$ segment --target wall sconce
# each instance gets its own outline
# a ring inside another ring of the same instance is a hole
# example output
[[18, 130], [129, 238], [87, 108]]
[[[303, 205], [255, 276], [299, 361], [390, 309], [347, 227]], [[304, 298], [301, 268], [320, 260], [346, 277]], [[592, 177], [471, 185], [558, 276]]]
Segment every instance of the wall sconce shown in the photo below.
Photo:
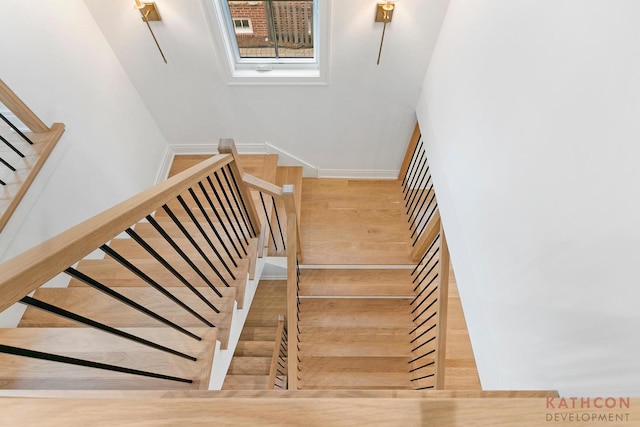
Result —
[[165, 56], [150, 25], [149, 21], [160, 21], [162, 20], [157, 9], [155, 2], [142, 2], [139, 0], [135, 0], [135, 8], [139, 10], [142, 16], [142, 19], [146, 24], [160, 53], [165, 64], [168, 63]]
[[391, 22], [393, 14], [395, 7], [395, 3], [399, 0], [390, 0], [388, 1], [377, 3], [375, 22], [382, 22], [384, 23], [382, 35], [378, 54], [377, 65], [379, 65], [386, 28], [387, 23]]

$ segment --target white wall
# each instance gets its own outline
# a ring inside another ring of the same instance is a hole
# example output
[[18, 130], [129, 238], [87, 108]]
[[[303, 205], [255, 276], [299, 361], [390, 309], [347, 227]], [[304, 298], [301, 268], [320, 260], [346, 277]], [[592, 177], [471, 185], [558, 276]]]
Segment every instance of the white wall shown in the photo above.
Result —
[[319, 87], [285, 86], [265, 87], [227, 85], [224, 72], [225, 58], [214, 47], [201, 1], [165, 0], [156, 2], [164, 21], [152, 24], [169, 63], [164, 65], [147, 29], [129, 0], [85, 0], [99, 25], [148, 106], [170, 144], [216, 144], [220, 137], [233, 137], [239, 144], [270, 143], [321, 169], [398, 170], [415, 121], [414, 107], [448, 0], [404, 0], [398, 3], [392, 23], [388, 26], [380, 66], [375, 65], [383, 25], [374, 22], [375, 0], [333, 0], [332, 5], [329, 85]]
[[484, 388], [514, 389], [558, 389], [564, 395], [640, 395], [640, 341], [636, 338], [640, 329], [638, 267], [640, 256], [640, 180], [637, 173], [640, 156], [640, 2], [633, 0], [490, 0], [452, 0], [425, 80], [417, 114], [426, 142], [443, 219]]
[[2, 0], [0, 4], [0, 76], [46, 124], [64, 122], [66, 131], [51, 157], [0, 236], [0, 260], [7, 259], [150, 186], [154, 181], [167, 144], [157, 125], [101, 33], [82, 0], [34, 0], [27, 2], [20, 0]]

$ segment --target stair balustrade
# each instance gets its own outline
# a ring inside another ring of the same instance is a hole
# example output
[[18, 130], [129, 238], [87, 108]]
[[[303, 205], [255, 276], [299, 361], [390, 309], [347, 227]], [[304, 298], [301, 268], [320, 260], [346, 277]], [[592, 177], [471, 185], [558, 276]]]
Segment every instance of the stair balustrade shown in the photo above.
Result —
[[288, 388], [293, 390], [297, 389], [298, 373], [299, 326], [298, 328], [300, 302], [299, 297], [299, 264], [302, 260], [303, 256], [300, 240], [298, 210], [297, 212], [293, 185], [284, 185], [280, 187], [245, 173], [244, 182], [247, 187], [265, 194], [273, 198], [274, 206], [281, 202], [284, 207], [284, 212], [286, 219], [286, 232], [278, 221], [279, 232], [283, 245], [283, 250], [286, 246], [287, 266], [287, 328], [289, 332], [287, 349], [288, 359], [287, 374]]
[[431, 175], [424, 142], [417, 124], [404, 159], [400, 172], [401, 185], [404, 197], [407, 220], [409, 227], [411, 244], [414, 249], [412, 253], [412, 258], [415, 262], [424, 251], [426, 245], [430, 244], [423, 237], [429, 223], [438, 210], [438, 206]]
[[[44, 124], [11, 90], [0, 78], [0, 227], [0, 231], [3, 229], [64, 132], [64, 124], [56, 123], [49, 127]], [[1, 109], [3, 104], [11, 115]]]
[[[61, 318], [64, 326], [85, 326], [182, 358], [188, 363], [195, 363], [199, 358], [194, 354], [174, 348], [174, 340], [167, 339], [163, 342], [140, 335], [127, 327], [120, 327], [118, 316], [108, 310], [92, 315], [92, 301], [88, 300], [74, 312], [61, 301], [56, 304], [38, 297], [41, 286], [60, 273], [70, 276], [76, 287], [86, 285], [96, 291], [95, 297], [110, 298], [109, 307], [126, 306], [135, 311], [140, 326], [166, 327], [192, 340], [205, 342], [215, 336], [208, 333], [206, 329], [215, 328], [221, 341], [220, 325], [210, 320], [228, 305], [224, 299], [224, 295], [234, 295], [239, 309], [243, 305], [248, 266], [255, 265], [250, 260], [257, 252], [257, 237], [261, 227], [249, 189], [242, 180], [243, 174], [233, 142], [225, 139], [219, 146], [219, 154], [103, 212], [0, 265], [0, 311], [18, 303], [41, 310]], [[101, 358], [80, 358], [28, 346], [29, 340], [15, 340], [26, 345], [17, 345], [0, 341], [0, 353], [28, 358], [94, 368], [175, 382], [192, 383], [192, 378], [157, 372], [152, 369], [135, 369], [125, 364], [105, 363]], [[123, 292], [117, 285], [121, 282], [150, 287], [166, 299], [147, 304]], [[158, 308], [178, 306], [181, 316], [162, 314]], [[94, 251], [104, 254], [103, 259], [82, 259]], [[107, 276], [95, 263], [108, 266], [111, 273]], [[85, 388], [72, 380], [72, 387]], [[223, 290], [234, 287], [235, 293]]]
[[412, 247], [411, 259], [417, 262], [411, 274], [415, 296], [410, 303], [413, 320], [415, 327], [410, 331], [413, 357], [409, 362], [414, 388], [418, 390], [431, 389], [443, 389], [445, 377], [446, 340], [449, 272], [449, 253], [442, 225], [424, 142], [418, 124], [416, 125], [401, 167], [399, 177], [403, 191]]
[[287, 365], [288, 361], [288, 333], [286, 325], [286, 315], [279, 315], [278, 320], [278, 325], [275, 340], [275, 345], [272, 357], [268, 382], [268, 387], [271, 389], [278, 389], [287, 390], [287, 381], [288, 369]]

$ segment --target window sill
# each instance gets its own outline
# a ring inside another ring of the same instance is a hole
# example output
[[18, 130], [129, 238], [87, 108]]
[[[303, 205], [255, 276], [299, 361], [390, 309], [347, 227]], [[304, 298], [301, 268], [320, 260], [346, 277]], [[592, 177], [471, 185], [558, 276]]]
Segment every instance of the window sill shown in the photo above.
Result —
[[270, 86], [268, 85], [282, 86], [327, 85], [328, 83], [326, 79], [318, 69], [275, 69], [267, 71], [259, 71], [252, 69], [236, 69], [231, 74], [231, 78], [227, 85], [232, 86]]

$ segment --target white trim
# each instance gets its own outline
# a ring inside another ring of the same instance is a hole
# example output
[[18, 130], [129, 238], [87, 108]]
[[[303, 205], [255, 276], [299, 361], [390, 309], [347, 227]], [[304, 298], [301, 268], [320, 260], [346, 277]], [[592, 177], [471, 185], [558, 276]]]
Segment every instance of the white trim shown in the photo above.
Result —
[[328, 169], [318, 168], [318, 178], [342, 178], [365, 179], [383, 179], [396, 180], [399, 174], [399, 170], [376, 170], [354, 169]]
[[228, 86], [289, 86], [328, 85], [330, 68], [330, 49], [331, 0], [318, 0], [316, 12], [319, 17], [319, 24], [315, 27], [316, 52], [317, 64], [314, 60], [313, 69], [305, 68], [305, 64], [291, 64], [289, 68], [279, 68], [282, 64], [270, 63], [273, 69], [267, 72], [254, 69], [240, 69], [236, 63], [236, 54], [233, 47], [234, 40], [226, 29], [225, 19], [227, 15], [219, 0], [201, 0], [211, 40], [215, 48], [219, 66]]
[[318, 168], [303, 160], [285, 151], [280, 148], [273, 145], [266, 141], [265, 145], [268, 153], [271, 154], [278, 154], [278, 165], [283, 166], [301, 166], [303, 169], [303, 177], [318, 177]]
[[[157, 184], [167, 179], [173, 159], [177, 155], [194, 154], [209, 154], [213, 155], [218, 153], [216, 144], [206, 143], [208, 144], [169, 144], [166, 149], [157, 174], [155, 183]], [[251, 143], [249, 144], [236, 144], [236, 148], [240, 154], [269, 154], [265, 143]]]

